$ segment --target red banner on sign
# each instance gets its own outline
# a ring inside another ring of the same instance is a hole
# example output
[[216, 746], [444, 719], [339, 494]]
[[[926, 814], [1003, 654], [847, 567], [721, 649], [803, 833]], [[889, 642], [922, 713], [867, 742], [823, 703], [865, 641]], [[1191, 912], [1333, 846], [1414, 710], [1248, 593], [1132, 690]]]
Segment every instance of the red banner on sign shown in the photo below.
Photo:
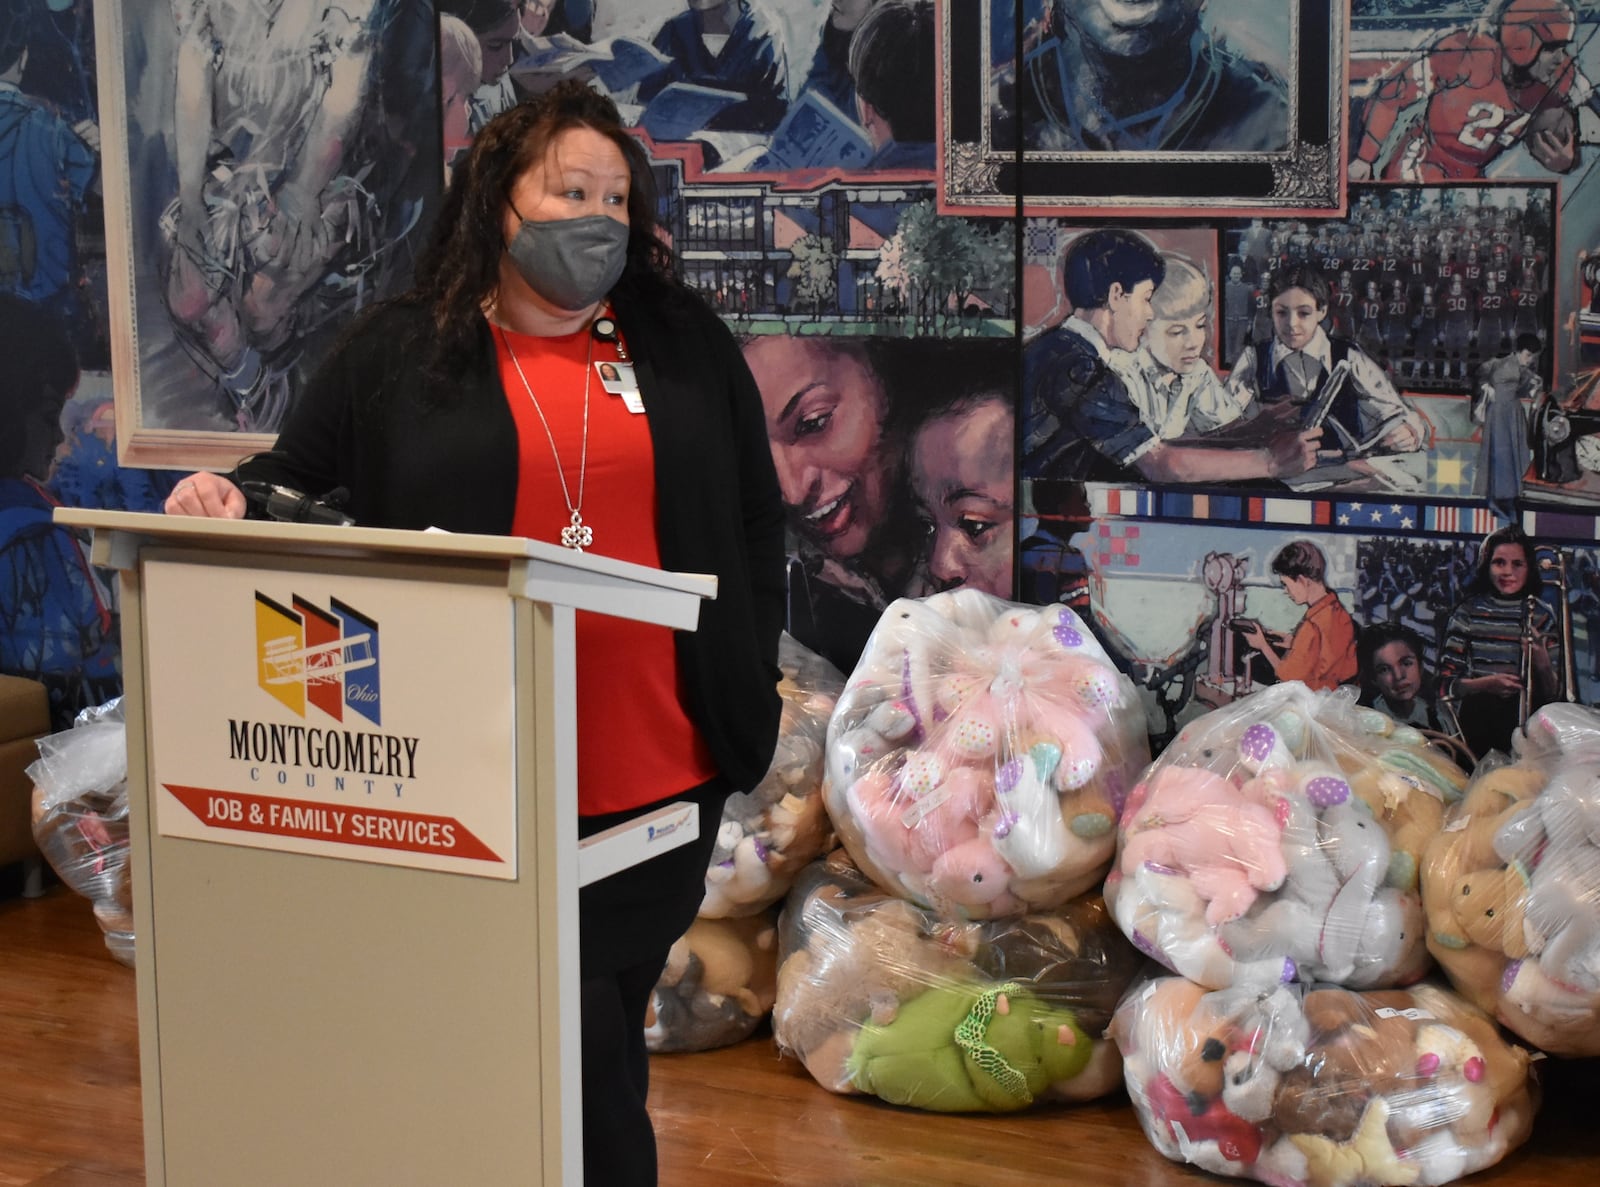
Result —
[[292, 837], [466, 859], [499, 862], [504, 861], [455, 818], [256, 795], [239, 792], [164, 784], [167, 789], [206, 826], [265, 835]]

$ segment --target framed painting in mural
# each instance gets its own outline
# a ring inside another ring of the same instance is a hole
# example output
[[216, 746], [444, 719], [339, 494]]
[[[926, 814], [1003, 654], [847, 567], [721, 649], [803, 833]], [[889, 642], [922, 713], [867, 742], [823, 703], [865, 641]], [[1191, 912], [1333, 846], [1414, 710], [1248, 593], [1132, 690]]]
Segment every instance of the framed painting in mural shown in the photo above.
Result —
[[272, 442], [300, 388], [343, 326], [360, 308], [409, 285], [415, 253], [440, 188], [438, 105], [418, 94], [435, 88], [433, 7], [417, 0], [358, 0], [331, 8], [284, 0], [182, 0], [172, 5], [98, 5], [95, 10], [103, 139], [110, 305], [119, 453], [125, 466], [222, 469]]
[[[942, 0], [940, 11], [942, 75], [941, 208], [968, 213], [1013, 211], [1020, 200], [1027, 213], [1161, 214], [1181, 211], [1334, 213], [1343, 208], [1348, 0], [1288, 0], [1268, 5], [1245, 0], [1162, 0], [1131, 7], [1112, 0]], [[1136, 20], [1117, 15], [1124, 8], [1137, 8]]]

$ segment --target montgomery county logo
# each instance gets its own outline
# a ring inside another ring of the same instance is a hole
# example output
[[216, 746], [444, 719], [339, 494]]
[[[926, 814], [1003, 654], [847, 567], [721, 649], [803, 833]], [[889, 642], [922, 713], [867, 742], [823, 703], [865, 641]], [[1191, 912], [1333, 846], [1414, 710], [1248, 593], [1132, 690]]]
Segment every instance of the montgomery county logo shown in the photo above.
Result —
[[332, 597], [326, 610], [294, 594], [289, 608], [256, 590], [255, 605], [257, 675], [259, 687], [303, 719], [309, 704], [335, 720], [343, 721], [346, 708], [381, 727], [381, 702], [379, 625], [374, 619]]

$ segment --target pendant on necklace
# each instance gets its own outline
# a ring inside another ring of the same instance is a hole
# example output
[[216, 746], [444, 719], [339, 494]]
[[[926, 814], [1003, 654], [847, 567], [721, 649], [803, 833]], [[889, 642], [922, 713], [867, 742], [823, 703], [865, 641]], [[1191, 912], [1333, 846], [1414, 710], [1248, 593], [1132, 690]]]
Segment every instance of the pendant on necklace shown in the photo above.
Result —
[[584, 524], [580, 512], [572, 510], [570, 525], [562, 529], [560, 538], [562, 545], [579, 552], [591, 546], [593, 541], [593, 533], [591, 528]]

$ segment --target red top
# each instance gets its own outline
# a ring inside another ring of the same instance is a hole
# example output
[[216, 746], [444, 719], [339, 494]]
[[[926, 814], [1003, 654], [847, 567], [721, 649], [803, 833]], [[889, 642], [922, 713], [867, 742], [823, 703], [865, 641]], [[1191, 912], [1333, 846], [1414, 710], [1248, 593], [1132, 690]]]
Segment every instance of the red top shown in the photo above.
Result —
[[[607, 393], [589, 361], [618, 363], [617, 344], [593, 340], [588, 330], [565, 336], [537, 337], [496, 330], [500, 375], [517, 427], [520, 462], [513, 534], [557, 544], [571, 517], [544, 426], [507, 349], [513, 350], [548, 422], [571, 500], [578, 505], [583, 439], [585, 370], [589, 371], [589, 430], [581, 512], [595, 536], [587, 552], [659, 568], [653, 450], [646, 415], [629, 413], [621, 396]], [[710, 751], [683, 708], [682, 685], [672, 629], [581, 611], [576, 614], [578, 794], [580, 815], [597, 815], [639, 807], [705, 782], [717, 773]]]

